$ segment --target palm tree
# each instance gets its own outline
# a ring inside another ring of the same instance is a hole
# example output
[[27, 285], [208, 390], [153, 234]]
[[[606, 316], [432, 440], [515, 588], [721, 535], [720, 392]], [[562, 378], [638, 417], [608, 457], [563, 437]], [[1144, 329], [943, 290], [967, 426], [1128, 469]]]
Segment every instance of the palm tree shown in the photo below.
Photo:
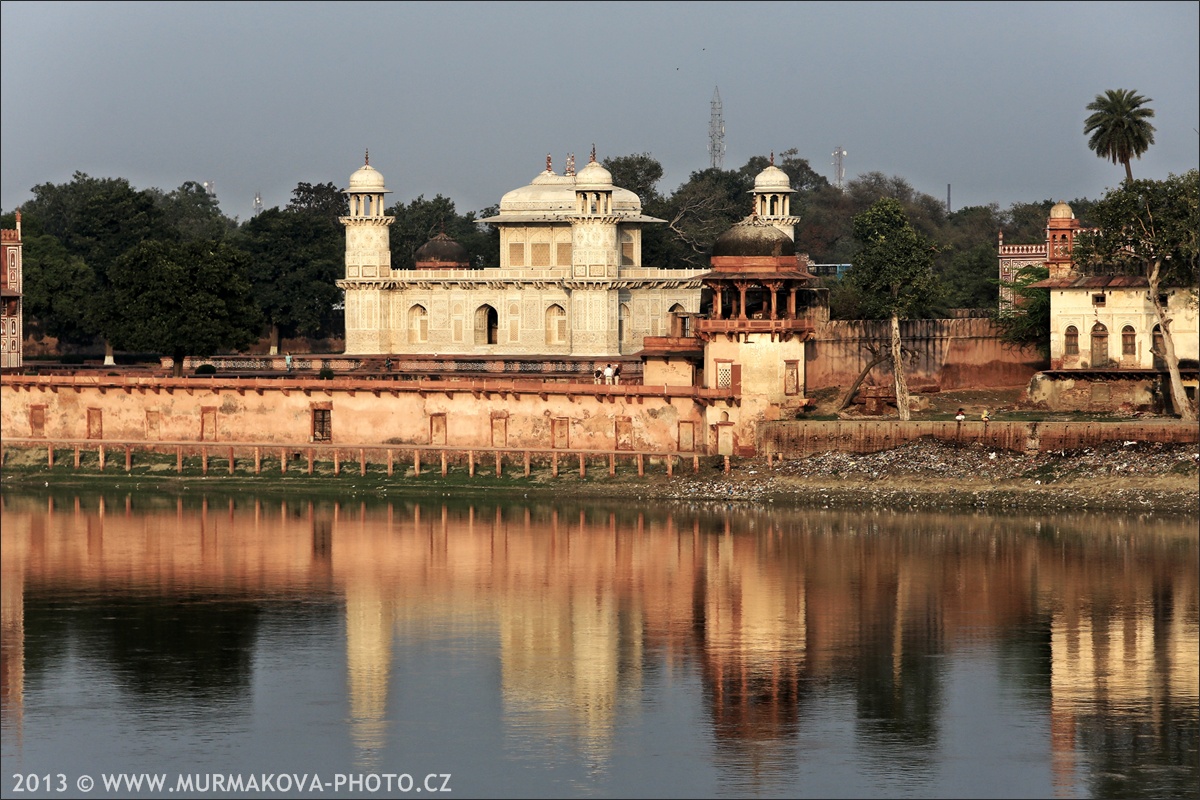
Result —
[[1154, 127], [1148, 120], [1155, 115], [1152, 109], [1143, 107], [1150, 99], [1141, 97], [1131, 90], [1118, 89], [1107, 91], [1085, 107], [1093, 112], [1085, 121], [1084, 133], [1091, 136], [1087, 145], [1099, 156], [1124, 165], [1127, 182], [1132, 183], [1133, 179], [1130, 163], [1132, 158], [1139, 158], [1154, 142]]

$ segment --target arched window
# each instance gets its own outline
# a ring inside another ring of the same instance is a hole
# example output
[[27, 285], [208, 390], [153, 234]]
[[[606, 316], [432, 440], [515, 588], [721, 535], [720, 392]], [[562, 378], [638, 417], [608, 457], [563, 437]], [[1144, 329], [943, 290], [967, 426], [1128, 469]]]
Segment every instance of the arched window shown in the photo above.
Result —
[[628, 333], [628, 324], [630, 313], [630, 309], [628, 303], [620, 303], [618, 311], [618, 342], [623, 345], [626, 341]]
[[1108, 332], [1106, 327], [1102, 323], [1096, 322], [1091, 331], [1091, 364], [1092, 368], [1103, 368], [1108, 366], [1109, 359], [1108, 354]]
[[545, 316], [545, 340], [547, 344], [561, 345], [567, 343], [567, 315], [565, 310], [561, 305], [553, 304], [546, 309]]
[[1166, 370], [1165, 353], [1165, 347], [1160, 325], [1155, 325], [1152, 332], [1152, 342], [1153, 368], [1157, 370]]
[[689, 337], [692, 335], [691, 326], [691, 316], [685, 316], [685, 311], [682, 305], [677, 303], [672, 305], [668, 312], [670, 316], [670, 335], [674, 337]]
[[1122, 328], [1122, 356], [1136, 356], [1137, 351], [1136, 344], [1136, 333], [1134, 327], [1127, 325]]
[[427, 310], [422, 306], [418, 304], [411, 307], [408, 314], [408, 339], [409, 343], [426, 343], [428, 340], [428, 317]]
[[495, 308], [486, 304], [479, 307], [475, 313], [475, 344], [480, 345], [498, 344], [498, 314]]
[[1064, 338], [1064, 355], [1069, 356], [1079, 356], [1079, 338], [1078, 329], [1074, 326], [1068, 326], [1065, 331]]

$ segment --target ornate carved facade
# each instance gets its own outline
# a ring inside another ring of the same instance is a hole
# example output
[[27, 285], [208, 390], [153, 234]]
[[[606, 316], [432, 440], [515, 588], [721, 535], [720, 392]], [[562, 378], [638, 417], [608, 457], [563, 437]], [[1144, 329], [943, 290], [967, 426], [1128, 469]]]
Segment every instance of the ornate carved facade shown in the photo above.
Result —
[[23, 332], [22, 305], [22, 261], [21, 216], [17, 211], [15, 228], [0, 231], [3, 264], [0, 273], [0, 367], [6, 370], [20, 368], [23, 362], [22, 353]]

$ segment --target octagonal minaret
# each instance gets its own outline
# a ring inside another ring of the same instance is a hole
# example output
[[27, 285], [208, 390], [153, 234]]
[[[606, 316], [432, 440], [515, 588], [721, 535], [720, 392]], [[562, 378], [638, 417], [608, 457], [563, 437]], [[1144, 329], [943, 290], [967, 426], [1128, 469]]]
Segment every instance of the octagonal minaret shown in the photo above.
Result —
[[339, 219], [346, 229], [345, 277], [349, 279], [390, 277], [390, 246], [388, 226], [393, 223], [395, 218], [386, 216], [384, 210], [384, 195], [391, 192], [385, 188], [383, 176], [369, 164], [369, 151], [363, 166], [351, 175], [348, 188], [342, 192], [347, 195], [349, 207], [348, 216]]
[[339, 219], [346, 229], [345, 276], [338, 284], [345, 292], [346, 352], [366, 354], [386, 352], [388, 333], [385, 322], [388, 318], [382, 281], [391, 278], [391, 262], [389, 228], [396, 218], [385, 215], [384, 202], [387, 191], [382, 174], [369, 165], [369, 152], [364, 165], [351, 175], [348, 188], [343, 191], [348, 200], [348, 215]]

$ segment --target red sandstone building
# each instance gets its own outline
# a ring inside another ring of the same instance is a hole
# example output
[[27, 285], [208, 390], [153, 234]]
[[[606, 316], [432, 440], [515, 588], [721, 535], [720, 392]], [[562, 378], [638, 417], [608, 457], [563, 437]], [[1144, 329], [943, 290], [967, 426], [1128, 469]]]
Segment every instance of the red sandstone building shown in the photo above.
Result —
[[19, 211], [16, 215], [16, 228], [0, 230], [3, 258], [3, 268], [0, 272], [0, 370], [16, 370], [22, 366], [23, 323], [22, 318], [22, 258], [21, 219]]

